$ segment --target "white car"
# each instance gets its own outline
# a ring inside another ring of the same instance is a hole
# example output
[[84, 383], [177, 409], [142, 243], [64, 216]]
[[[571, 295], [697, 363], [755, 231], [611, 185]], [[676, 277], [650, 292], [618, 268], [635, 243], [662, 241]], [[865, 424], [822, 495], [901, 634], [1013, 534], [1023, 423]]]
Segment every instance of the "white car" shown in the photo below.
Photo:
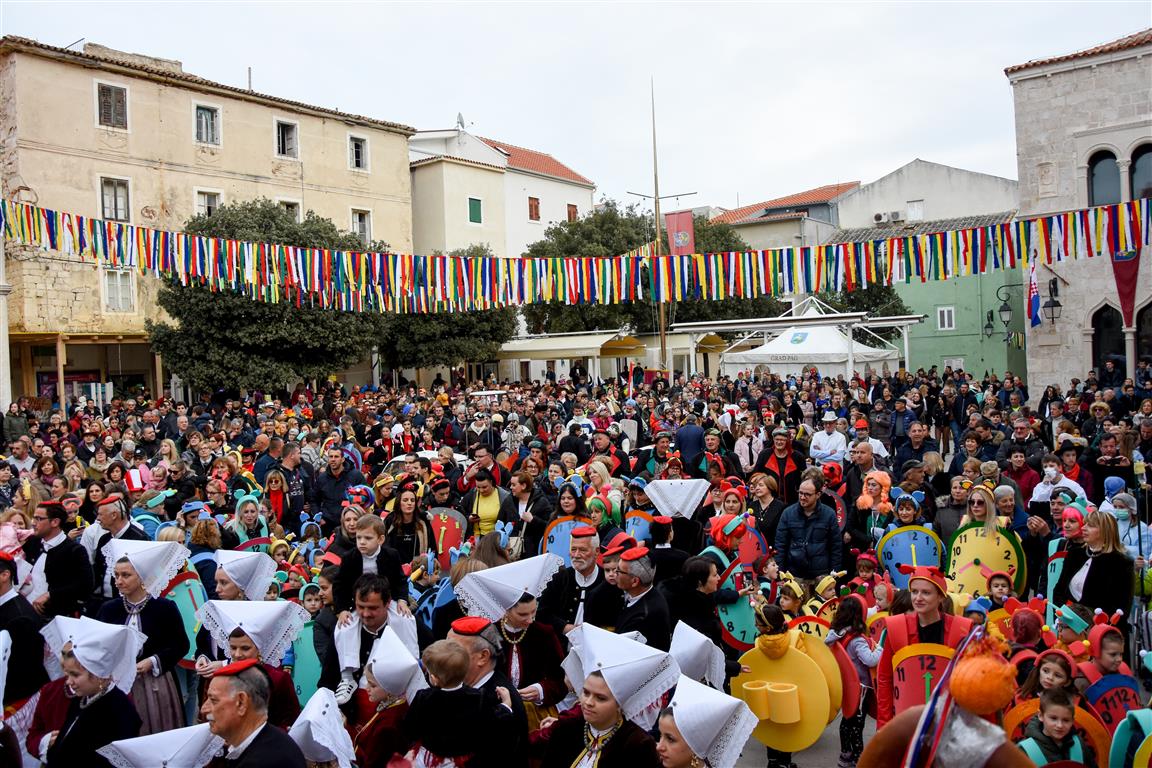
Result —
[[[383, 472], [394, 477], [399, 474], [404, 472], [404, 460], [407, 454], [403, 454], [390, 460], [383, 470]], [[463, 470], [474, 462], [467, 455], [461, 454], [454, 454], [453, 460], [457, 466]], [[427, 458], [434, 463], [442, 460], [437, 451], [425, 450], [416, 452], [417, 456]]]

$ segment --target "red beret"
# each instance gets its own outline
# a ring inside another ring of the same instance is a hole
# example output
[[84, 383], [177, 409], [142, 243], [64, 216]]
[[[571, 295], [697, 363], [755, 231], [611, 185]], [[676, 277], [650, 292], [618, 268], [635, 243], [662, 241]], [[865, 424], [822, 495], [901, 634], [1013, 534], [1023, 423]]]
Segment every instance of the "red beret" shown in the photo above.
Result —
[[459, 635], [468, 636], [476, 636], [492, 625], [491, 621], [483, 617], [468, 616], [455, 620], [451, 625], [451, 630]]
[[618, 548], [622, 550], [637, 546], [636, 540], [624, 532], [618, 532], [607, 544], [604, 549]]
[[597, 561], [598, 565], [603, 566], [605, 559], [619, 554], [625, 551], [626, 547], [618, 546], [616, 547], [611, 547], [605, 550], [598, 556]]
[[573, 529], [571, 533], [571, 538], [588, 538], [597, 535], [597, 529], [591, 526], [581, 526]]
[[627, 550], [622, 553], [621, 558], [626, 561], [634, 561], [647, 556], [649, 553], [648, 547], [638, 546]]
[[[123, 495], [116, 493], [112, 493], [107, 496], [97, 503], [98, 506], [103, 506], [108, 504], [117, 503], [124, 501]], [[56, 504], [60, 502], [52, 502]]]
[[215, 672], [215, 676], [219, 676], [223, 677], [234, 676], [246, 670], [254, 667], [260, 664], [259, 660], [255, 659], [248, 659], [241, 661], [237, 661], [220, 668]]
[[668, 516], [660, 516], [656, 516], [652, 518], [652, 522], [663, 525], [672, 525], [672, 518]]
[[11, 554], [4, 550], [0, 550], [0, 560], [2, 560], [14, 562], [14, 558]]

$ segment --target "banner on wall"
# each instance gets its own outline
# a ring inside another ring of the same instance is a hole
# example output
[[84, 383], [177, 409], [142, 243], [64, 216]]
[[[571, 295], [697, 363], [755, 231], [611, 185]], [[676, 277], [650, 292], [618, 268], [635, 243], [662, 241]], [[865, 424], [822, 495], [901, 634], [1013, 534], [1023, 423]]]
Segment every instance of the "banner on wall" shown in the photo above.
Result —
[[694, 218], [692, 210], [670, 213], [665, 216], [665, 224], [670, 254], [674, 256], [683, 256], [693, 254], [695, 250], [694, 227]]
[[1140, 263], [1139, 247], [1128, 250], [1113, 252], [1111, 259], [1113, 273], [1121, 306], [1123, 321], [1126, 327], [1134, 327], [1135, 296]]

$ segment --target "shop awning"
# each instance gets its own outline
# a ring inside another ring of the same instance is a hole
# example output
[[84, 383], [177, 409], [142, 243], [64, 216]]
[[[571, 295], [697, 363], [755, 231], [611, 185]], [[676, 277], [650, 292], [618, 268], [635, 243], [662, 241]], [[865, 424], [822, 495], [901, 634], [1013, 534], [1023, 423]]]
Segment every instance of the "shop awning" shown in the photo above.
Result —
[[[615, 354], [608, 355], [602, 354], [602, 347], [609, 342], [621, 336], [616, 332], [600, 333], [546, 335], [512, 340], [504, 344], [497, 355], [497, 359], [530, 360], [565, 360], [575, 358], [610, 356], [620, 356]], [[626, 340], [631, 337], [621, 337]]]

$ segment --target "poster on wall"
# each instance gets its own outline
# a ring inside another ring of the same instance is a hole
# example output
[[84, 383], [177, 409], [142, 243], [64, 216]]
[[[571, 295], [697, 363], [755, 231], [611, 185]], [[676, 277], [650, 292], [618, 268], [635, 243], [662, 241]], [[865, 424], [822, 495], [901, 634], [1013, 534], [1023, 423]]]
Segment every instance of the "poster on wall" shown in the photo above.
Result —
[[[64, 374], [65, 389], [68, 396], [78, 396], [84, 393], [86, 384], [99, 383], [101, 380], [99, 371], [69, 371]], [[55, 371], [37, 372], [37, 392], [41, 398], [51, 401], [55, 401], [57, 393], [57, 377]]]

